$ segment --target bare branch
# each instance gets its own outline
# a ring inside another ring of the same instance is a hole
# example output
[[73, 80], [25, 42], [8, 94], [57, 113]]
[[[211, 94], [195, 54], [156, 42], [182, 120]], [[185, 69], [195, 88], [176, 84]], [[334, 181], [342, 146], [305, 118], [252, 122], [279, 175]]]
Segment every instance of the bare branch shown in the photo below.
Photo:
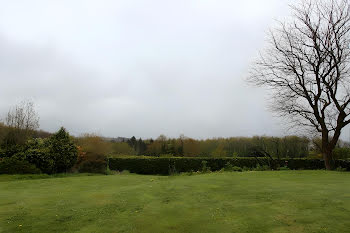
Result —
[[322, 134], [322, 147], [328, 152], [333, 149], [340, 136], [341, 129], [350, 123], [350, 82], [349, 78], [350, 68], [350, 6], [348, 0], [301, 0], [299, 3], [291, 6], [293, 13], [293, 20], [286, 22], [280, 22], [278, 27], [270, 31], [269, 47], [261, 54], [252, 69], [248, 81], [255, 85], [270, 88], [272, 97], [272, 109], [278, 116], [288, 118], [290, 122], [298, 126], [309, 127]]

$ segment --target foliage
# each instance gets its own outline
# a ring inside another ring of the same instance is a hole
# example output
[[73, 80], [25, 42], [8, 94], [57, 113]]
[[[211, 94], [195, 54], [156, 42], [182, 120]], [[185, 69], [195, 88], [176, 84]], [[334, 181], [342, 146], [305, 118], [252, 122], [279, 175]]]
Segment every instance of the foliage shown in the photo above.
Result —
[[176, 157], [238, 157], [247, 157], [252, 156], [251, 152], [252, 148], [261, 148], [275, 158], [287, 157], [292, 158], [302, 158], [308, 156], [308, 152], [310, 140], [306, 137], [288, 136], [280, 138], [276, 137], [259, 136], [255, 136], [251, 138], [243, 137], [222, 138], [218, 138], [202, 140], [196, 140], [182, 136], [176, 139], [167, 138], [163, 135], [151, 142], [149, 141], [146, 143], [147, 149], [144, 154], [148, 156], [159, 156], [163, 154], [169, 154]]
[[78, 161], [76, 166], [79, 172], [84, 173], [99, 173], [106, 174], [107, 170], [107, 161], [106, 156], [98, 154], [90, 153], [85, 153], [87, 154], [79, 158], [79, 161]]
[[[80, 146], [82, 151], [87, 152], [98, 154], [102, 154], [108, 156], [131, 155], [136, 155], [137, 153], [131, 145], [127, 142], [118, 142], [111, 140], [109, 140], [100, 136], [93, 134], [85, 134], [77, 138], [75, 138], [75, 143], [79, 146]], [[139, 145], [138, 143], [142, 143], [138, 141], [136, 141], [136, 147], [140, 146]]]
[[13, 108], [9, 110], [6, 119], [6, 125], [8, 128], [8, 132], [5, 140], [5, 144], [10, 145], [20, 144], [21, 145], [25, 144], [28, 139], [32, 136], [34, 132], [39, 126], [39, 117], [36, 112], [34, 108], [34, 103], [30, 101], [23, 101], [17, 105]]
[[[243, 170], [243, 168], [241, 167], [235, 166], [231, 166], [233, 165], [229, 162], [227, 162], [224, 167], [223, 170], [226, 171], [233, 171], [242, 172]], [[248, 168], [245, 169], [249, 170]]]
[[57, 173], [66, 172], [74, 165], [77, 159], [77, 149], [65, 129], [61, 128], [58, 132], [54, 134], [50, 137], [46, 139], [34, 139], [27, 141], [27, 142], [21, 151], [17, 152], [13, 157], [23, 160], [27, 161], [32, 164], [33, 164], [43, 172], [49, 174]]
[[[269, 164], [271, 161], [267, 158], [259, 158], [259, 161], [254, 158], [214, 158], [182, 157], [171, 157], [167, 158], [163, 157], [148, 157], [139, 156], [135, 157], [127, 157], [109, 158], [109, 168], [112, 170], [119, 170], [117, 171], [128, 170], [133, 173], [146, 174], [159, 174], [168, 175], [170, 166], [175, 166], [177, 172], [203, 171], [203, 160], [206, 167], [213, 171], [217, 171], [226, 167], [228, 163], [232, 166], [243, 168], [242, 170], [270, 170]], [[274, 167], [281, 167], [285, 166], [292, 170], [303, 169], [324, 169], [324, 162], [319, 159], [289, 159], [287, 158], [282, 160], [274, 160]], [[336, 167], [341, 166], [350, 170], [350, 161], [342, 160], [335, 160]]]
[[201, 162], [201, 166], [202, 164], [201, 171], [201, 172], [206, 173], [206, 172], [210, 172], [211, 170], [211, 168], [207, 166], [208, 162], [204, 160], [202, 161]]
[[32, 139], [34, 140], [30, 140], [26, 143], [25, 148], [23, 151], [16, 154], [15, 157], [20, 158], [29, 162], [33, 164], [38, 168], [44, 173], [51, 174], [55, 172], [55, 158], [53, 154], [51, 153], [50, 148], [50, 143], [48, 139]]
[[68, 133], [62, 126], [59, 131], [51, 136], [49, 139], [49, 152], [54, 158], [54, 164], [55, 164], [54, 168], [54, 172], [57, 173], [66, 172], [71, 168], [73, 167], [77, 160], [77, 155], [78, 151], [76, 146], [73, 142]]
[[224, 167], [224, 170], [227, 171], [233, 171], [233, 167], [231, 163], [229, 162], [227, 162]]
[[128, 143], [124, 142], [116, 142], [112, 144], [112, 154], [115, 155], [136, 155], [136, 151], [131, 147], [130, 147]]
[[130, 138], [127, 142], [127, 143], [130, 147], [131, 148], [134, 150], [137, 155], [141, 155], [144, 154], [147, 148], [147, 146], [145, 142], [140, 138], [138, 139], [140, 140], [136, 140], [136, 139], [134, 136]]
[[90, 153], [108, 155], [112, 153], [113, 149], [113, 143], [105, 140], [101, 137], [94, 134], [84, 134], [84, 135], [80, 137], [75, 139], [76, 144], [81, 147], [84, 152], [88, 152]]
[[13, 132], [12, 130], [9, 130], [0, 149], [0, 157], [12, 157], [19, 160], [26, 161], [34, 165], [43, 172], [49, 174], [64, 172], [66, 172], [75, 164], [77, 157], [77, 149], [69, 135], [63, 127], [58, 132], [54, 134], [47, 138], [48, 134], [42, 132], [38, 132], [45, 138], [35, 138], [27, 140], [25, 144], [17, 144], [16, 140], [10, 143], [6, 142], [6, 138], [10, 139]]
[[350, 148], [342, 147], [338, 147], [340, 148], [335, 148], [333, 151], [333, 158], [336, 159], [343, 159], [350, 158]]
[[30, 163], [27, 161], [19, 159], [15, 157], [9, 157], [11, 158], [6, 158], [0, 159], [0, 174], [36, 174], [40, 173], [40, 169], [38, 169], [35, 165]]

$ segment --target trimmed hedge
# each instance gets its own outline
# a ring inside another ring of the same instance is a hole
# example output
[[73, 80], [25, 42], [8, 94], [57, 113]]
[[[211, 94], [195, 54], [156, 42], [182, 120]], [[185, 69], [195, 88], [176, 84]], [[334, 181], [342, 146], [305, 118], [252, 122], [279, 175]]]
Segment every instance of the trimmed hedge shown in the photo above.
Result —
[[[225, 167], [228, 162], [234, 166], [244, 168], [242, 167], [254, 168], [258, 165], [262, 166], [265, 165], [270, 165], [271, 161], [267, 158], [257, 158], [252, 157], [246, 158], [241, 157], [237, 158], [209, 158], [187, 157], [171, 157], [167, 158], [161, 157], [147, 157], [141, 156], [139, 157], [125, 157], [109, 158], [109, 168], [112, 170], [116, 170], [120, 171], [127, 170], [133, 173], [144, 174], [158, 174], [167, 175], [172, 172], [181, 172], [200, 171], [202, 168], [202, 161], [207, 161], [207, 167], [210, 167], [212, 171], [216, 171]], [[286, 166], [291, 169], [324, 169], [324, 161], [319, 159], [288, 159], [274, 160], [272, 167], [275, 168]], [[350, 168], [350, 161], [344, 160], [335, 160], [335, 168], [339, 167], [346, 168], [349, 172]]]

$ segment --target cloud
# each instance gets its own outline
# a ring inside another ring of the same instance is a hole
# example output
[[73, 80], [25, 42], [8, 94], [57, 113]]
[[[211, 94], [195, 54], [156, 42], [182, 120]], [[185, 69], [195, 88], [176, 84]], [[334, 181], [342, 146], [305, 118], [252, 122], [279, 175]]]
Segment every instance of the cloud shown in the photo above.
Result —
[[94, 132], [109, 136], [157, 137], [161, 133], [174, 137], [183, 133], [188, 136], [197, 138], [239, 136], [249, 136], [258, 134], [281, 135], [283, 131], [276, 121], [266, 109], [265, 92], [247, 86], [244, 80], [250, 63], [264, 43], [265, 30], [273, 23], [273, 18], [286, 11], [278, 8], [285, 4], [276, 0], [264, 2], [253, 0], [248, 3], [229, 1], [140, 1], [105, 1], [101, 4], [94, 1], [61, 1], [53, 3], [37, 0], [30, 3], [25, 2], [19, 8], [13, 2], [2, 2], [0, 9], [0, 75], [1, 79], [0, 96], [0, 111], [4, 115], [9, 108], [23, 99], [33, 99], [38, 109], [41, 121], [41, 128], [52, 131], [63, 125], [73, 133]]

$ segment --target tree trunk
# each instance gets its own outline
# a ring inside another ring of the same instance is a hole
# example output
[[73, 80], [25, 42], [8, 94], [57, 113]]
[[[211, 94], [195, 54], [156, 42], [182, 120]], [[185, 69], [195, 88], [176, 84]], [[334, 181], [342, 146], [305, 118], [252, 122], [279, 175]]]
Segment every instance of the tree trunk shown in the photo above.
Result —
[[323, 152], [322, 152], [324, 160], [326, 170], [332, 170], [333, 168], [334, 163], [333, 158], [333, 149], [335, 148], [330, 145], [326, 145], [328, 146], [323, 147]]
[[326, 170], [332, 170], [332, 162], [331, 162], [332, 160], [331, 153], [327, 152], [323, 152], [323, 156]]
[[332, 152], [334, 148], [332, 148], [332, 146], [329, 141], [329, 139], [328, 130], [323, 130], [322, 135], [322, 143], [321, 145], [322, 153], [325, 165], [326, 170], [332, 170]]

